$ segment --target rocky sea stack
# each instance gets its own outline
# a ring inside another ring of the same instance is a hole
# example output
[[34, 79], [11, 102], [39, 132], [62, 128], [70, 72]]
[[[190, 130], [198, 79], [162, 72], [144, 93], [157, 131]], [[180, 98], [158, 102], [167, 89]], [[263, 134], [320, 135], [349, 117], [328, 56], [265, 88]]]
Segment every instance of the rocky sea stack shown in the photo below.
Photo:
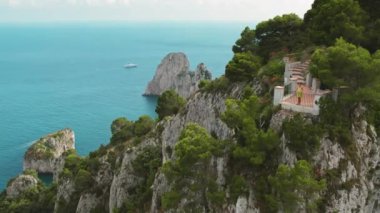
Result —
[[196, 91], [198, 90], [198, 85], [201, 80], [211, 80], [212, 76], [210, 71], [206, 67], [203, 63], [200, 63], [195, 71], [190, 71], [190, 65], [189, 61], [187, 57], [184, 53], [170, 53], [162, 60], [156, 71], [156, 73], [152, 81], [150, 81], [145, 91], [144, 95], [160, 95], [167, 90], [174, 89], [181, 97], [187, 98]]
[[59, 131], [45, 136], [40, 139], [33, 144], [26, 152], [24, 156], [23, 167], [24, 170], [31, 169], [35, 170], [40, 173], [50, 173], [56, 175], [60, 171], [63, 166], [64, 161], [63, 156], [64, 153], [70, 150], [75, 149], [75, 139], [74, 132], [70, 129], [64, 129]]

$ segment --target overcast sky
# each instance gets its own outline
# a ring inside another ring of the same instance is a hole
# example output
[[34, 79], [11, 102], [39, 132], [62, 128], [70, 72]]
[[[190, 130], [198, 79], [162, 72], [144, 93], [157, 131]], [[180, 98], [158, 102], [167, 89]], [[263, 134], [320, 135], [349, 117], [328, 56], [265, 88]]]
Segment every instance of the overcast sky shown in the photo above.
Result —
[[42, 21], [71, 21], [78, 20], [82, 21], [101, 20], [105, 21], [110, 20], [152, 21], [170, 20], [172, 21], [191, 20], [195, 21], [200, 20], [216, 21], [218, 20], [229, 21], [262, 21], [277, 15], [288, 13], [295, 13], [302, 17], [307, 10], [311, 8], [312, 0], [0, 0], [0, 22], [19, 22]]

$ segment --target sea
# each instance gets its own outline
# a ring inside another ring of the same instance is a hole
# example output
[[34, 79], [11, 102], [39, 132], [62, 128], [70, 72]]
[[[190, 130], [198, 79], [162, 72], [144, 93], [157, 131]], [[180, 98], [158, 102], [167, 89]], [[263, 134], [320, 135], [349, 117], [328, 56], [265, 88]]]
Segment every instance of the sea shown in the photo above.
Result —
[[[215, 78], [224, 74], [225, 65], [232, 57], [232, 46], [239, 37], [242, 30], [253, 23], [231, 22], [60, 22], [56, 23], [0, 23], [0, 191], [5, 188], [8, 180], [22, 172], [23, 155], [29, 146], [44, 135], [68, 127], [75, 131], [77, 152], [83, 156], [109, 142], [111, 121], [119, 117], [126, 117], [131, 120], [137, 120], [142, 114], [156, 118], [155, 110], [157, 98], [142, 96], [148, 82], [153, 78], [156, 68], [164, 56], [171, 52], [184, 52], [188, 57], [193, 70], [198, 63], [204, 62]], [[129, 63], [139, 64], [136, 69], [126, 69], [122, 66]]]

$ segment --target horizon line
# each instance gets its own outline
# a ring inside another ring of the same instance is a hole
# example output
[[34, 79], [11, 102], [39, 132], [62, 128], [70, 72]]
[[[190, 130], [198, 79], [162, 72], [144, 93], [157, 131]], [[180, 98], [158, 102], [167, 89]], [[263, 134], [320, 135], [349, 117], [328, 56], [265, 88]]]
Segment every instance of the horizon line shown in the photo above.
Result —
[[12, 24], [16, 24], [20, 23], [21, 24], [26, 23], [24, 24], [33, 23], [96, 23], [148, 23], [165, 23], [163, 22], [172, 23], [180, 23], [187, 22], [187, 23], [191, 22], [195, 23], [206, 22], [208, 22], [235, 23], [256, 23], [261, 21], [253, 20], [190, 20], [192, 19], [186, 20], [134, 20], [94, 20], [96, 19], [88, 20], [83, 20], [79, 19], [77, 20], [0, 20], [0, 24], [6, 23]]

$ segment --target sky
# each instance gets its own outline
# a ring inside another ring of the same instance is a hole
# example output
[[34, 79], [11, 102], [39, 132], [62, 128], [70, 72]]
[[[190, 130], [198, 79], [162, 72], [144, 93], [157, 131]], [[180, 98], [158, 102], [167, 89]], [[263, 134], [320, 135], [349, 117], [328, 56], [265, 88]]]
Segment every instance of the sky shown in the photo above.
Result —
[[269, 19], [276, 15], [280, 15], [288, 13], [295, 13], [302, 17], [307, 10], [311, 8], [311, 5], [314, 0], [0, 0], [0, 22], [39, 22], [62, 21], [107, 21], [116, 20], [139, 21], [254, 21], [256, 22]]

